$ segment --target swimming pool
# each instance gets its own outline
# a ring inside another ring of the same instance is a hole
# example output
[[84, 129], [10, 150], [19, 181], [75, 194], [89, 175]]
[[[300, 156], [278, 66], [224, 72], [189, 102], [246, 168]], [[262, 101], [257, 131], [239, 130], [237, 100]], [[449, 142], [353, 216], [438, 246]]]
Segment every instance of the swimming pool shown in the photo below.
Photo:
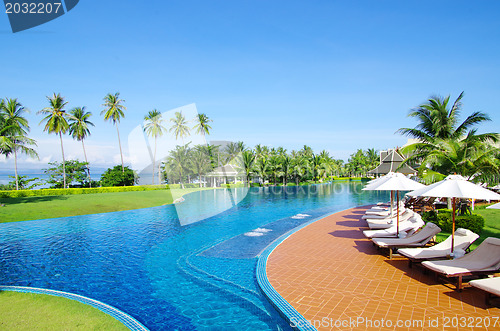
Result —
[[46, 288], [79, 294], [107, 303], [129, 314], [152, 330], [173, 329], [191, 330], [200, 329], [220, 329], [277, 330], [290, 328], [260, 292], [255, 275], [257, 256], [266, 246], [283, 233], [314, 218], [352, 207], [387, 199], [387, 192], [361, 191], [362, 182], [346, 182], [296, 187], [278, 188], [224, 189], [195, 192], [186, 196], [182, 211], [173, 205], [130, 211], [14, 223], [0, 224], [0, 284]]

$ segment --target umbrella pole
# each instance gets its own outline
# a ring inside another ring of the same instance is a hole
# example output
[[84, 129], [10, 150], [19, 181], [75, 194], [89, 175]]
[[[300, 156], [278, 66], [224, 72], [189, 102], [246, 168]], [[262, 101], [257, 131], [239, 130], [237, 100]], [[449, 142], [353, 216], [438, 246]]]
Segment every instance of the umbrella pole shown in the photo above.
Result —
[[454, 241], [455, 223], [456, 203], [456, 198], [452, 198], [452, 232], [451, 249], [451, 253], [455, 252], [454, 251]]
[[390, 216], [392, 219], [393, 215], [393, 207], [394, 195], [394, 191], [391, 190], [391, 195], [390, 210]]
[[399, 191], [396, 191], [397, 205], [397, 235], [399, 238]]

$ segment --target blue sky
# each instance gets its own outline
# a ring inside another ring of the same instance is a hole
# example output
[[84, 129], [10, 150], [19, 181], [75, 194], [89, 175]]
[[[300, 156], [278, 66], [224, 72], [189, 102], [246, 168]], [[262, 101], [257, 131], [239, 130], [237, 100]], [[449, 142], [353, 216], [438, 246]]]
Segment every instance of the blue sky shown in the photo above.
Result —
[[[345, 159], [358, 148], [385, 149], [403, 145], [407, 140], [394, 132], [400, 127], [415, 127], [416, 122], [407, 116], [409, 110], [434, 95], [457, 97], [461, 91], [465, 91], [463, 115], [478, 110], [488, 113], [493, 121], [481, 127], [481, 131], [499, 131], [500, 112], [497, 100], [500, 90], [500, 26], [498, 1], [291, 1], [104, 1], [82, 0], [73, 10], [56, 20], [30, 30], [12, 34], [6, 14], [0, 15], [0, 26], [2, 75], [0, 93], [1, 97], [15, 97], [30, 110], [31, 137], [38, 141], [40, 161], [20, 160], [20, 167], [43, 167], [44, 162], [61, 160], [57, 137], [43, 132], [37, 111], [47, 106], [46, 96], [60, 92], [69, 103], [68, 108], [85, 105], [93, 114], [94, 129], [87, 143], [91, 164], [104, 168], [120, 162], [115, 128], [100, 117], [102, 99], [106, 93], [119, 91], [128, 109], [120, 125], [125, 154], [127, 159], [127, 136], [142, 120], [146, 113], [155, 108], [163, 112], [195, 102], [199, 113], [205, 113], [213, 120], [210, 140], [243, 141], [251, 147], [258, 143], [298, 150], [306, 143], [316, 151], [327, 150], [335, 157]], [[80, 145], [67, 136], [64, 142], [69, 157], [83, 159]], [[0, 170], [13, 169], [12, 160], [0, 160]]]

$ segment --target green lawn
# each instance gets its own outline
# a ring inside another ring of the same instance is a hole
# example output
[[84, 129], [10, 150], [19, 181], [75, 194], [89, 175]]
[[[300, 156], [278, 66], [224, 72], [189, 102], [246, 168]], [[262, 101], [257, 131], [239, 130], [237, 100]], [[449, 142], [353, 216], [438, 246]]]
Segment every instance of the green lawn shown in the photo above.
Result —
[[[471, 249], [475, 249], [482, 241], [488, 237], [495, 237], [500, 238], [500, 209], [486, 209], [487, 204], [480, 206], [476, 206], [473, 213], [475, 213], [483, 216], [485, 220], [485, 225], [482, 232], [477, 240], [471, 245]], [[451, 233], [440, 232], [436, 237], [438, 241], [442, 241], [446, 239]]]
[[69, 299], [48, 295], [26, 293], [22, 293], [7, 291], [0, 291], [0, 330], [128, 330], [128, 328], [119, 321], [99, 310], [88, 305]]
[[200, 190], [200, 188], [187, 188], [187, 189], [143, 191], [73, 195], [49, 196], [18, 198], [6, 198], [0, 199], [0, 204], [5, 204], [0, 209], [0, 223], [7, 222], [32, 220], [90, 214], [119, 211], [151, 207], [170, 204], [177, 198], [185, 194]]

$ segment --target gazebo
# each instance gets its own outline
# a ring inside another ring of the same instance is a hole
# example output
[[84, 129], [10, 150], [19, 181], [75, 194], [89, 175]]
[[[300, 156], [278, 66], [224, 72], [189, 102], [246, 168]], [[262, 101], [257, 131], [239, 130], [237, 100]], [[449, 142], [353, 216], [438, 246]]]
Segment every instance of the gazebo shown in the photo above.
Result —
[[398, 151], [398, 149], [391, 149], [393, 150], [381, 151], [380, 154], [380, 164], [374, 169], [369, 171], [368, 174], [372, 174], [377, 176], [381, 175], [385, 175], [391, 172], [398, 172], [406, 175], [411, 174], [415, 174], [418, 172], [411, 167], [405, 164], [399, 168], [402, 163], [405, 159]]
[[223, 166], [215, 168], [211, 173], [206, 174], [207, 181], [211, 180], [210, 181], [213, 188], [221, 184], [227, 184], [229, 179], [234, 179], [234, 183], [236, 183], [238, 177], [241, 177], [242, 175], [241, 171], [239, 171], [239, 167], [229, 164]]

